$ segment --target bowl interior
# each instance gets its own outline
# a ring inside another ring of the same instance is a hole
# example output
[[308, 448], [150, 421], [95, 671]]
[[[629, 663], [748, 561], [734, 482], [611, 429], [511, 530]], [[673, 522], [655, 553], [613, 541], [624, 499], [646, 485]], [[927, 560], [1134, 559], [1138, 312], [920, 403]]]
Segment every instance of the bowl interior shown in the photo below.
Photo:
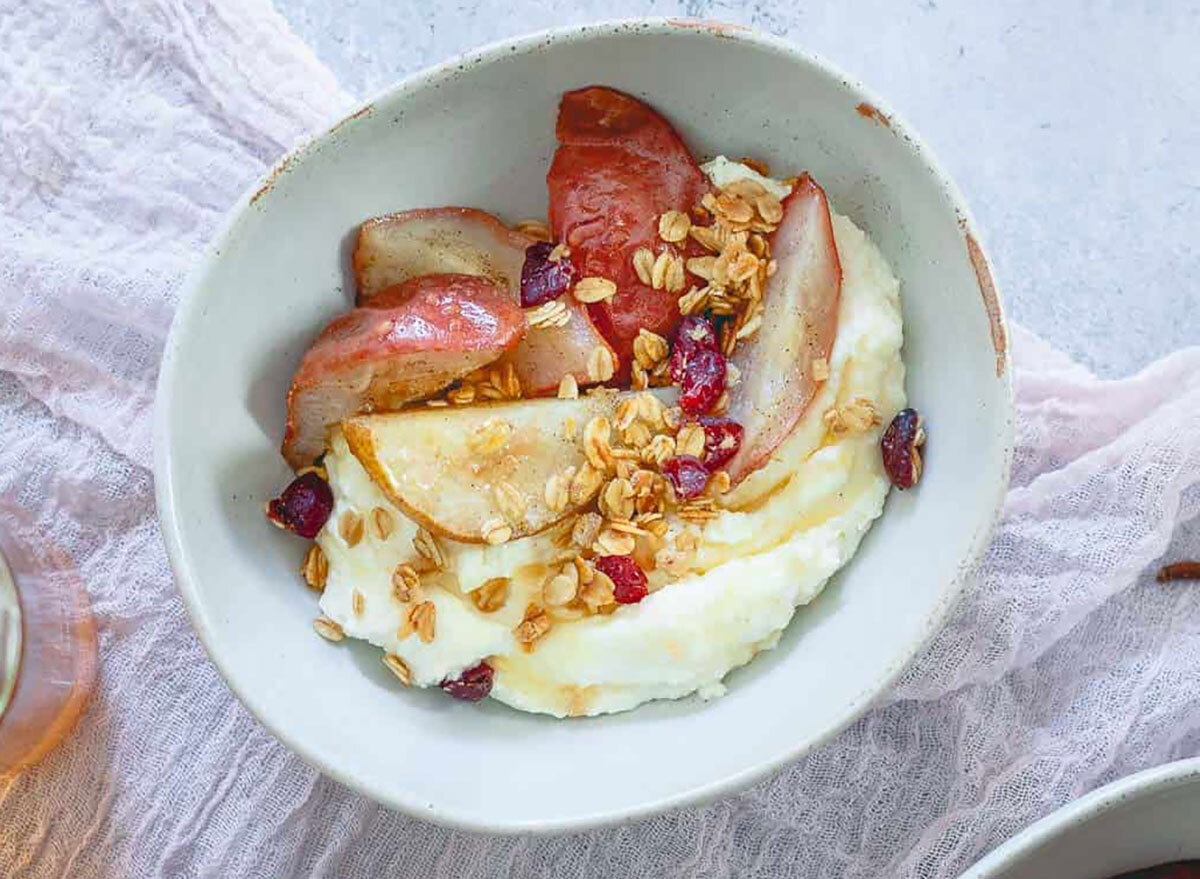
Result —
[[[206, 646], [239, 697], [280, 737], [331, 775], [392, 806], [451, 823], [497, 830], [569, 828], [641, 814], [750, 782], [848, 723], [900, 669], [943, 616], [965, 565], [985, 543], [1006, 481], [1011, 444], [1011, 396], [999, 313], [987, 305], [967, 244], [969, 226], [955, 195], [899, 123], [862, 112], [870, 97], [804, 55], [769, 38], [654, 22], [577, 29], [497, 47], [410, 80], [285, 162], [261, 190], [238, 209], [181, 308], [168, 346], [159, 399], [158, 472], [162, 518], [178, 581]], [[825, 187], [835, 207], [870, 232], [903, 283], [909, 395], [930, 424], [929, 466], [920, 490], [894, 495], [856, 557], [814, 605], [800, 611], [778, 647], [729, 677], [730, 693], [713, 703], [652, 704], [619, 716], [566, 722], [521, 714], [498, 705], [461, 706], [435, 692], [399, 692], [372, 647], [332, 647], [311, 632], [315, 601], [296, 576], [304, 546], [265, 523], [261, 506], [290, 475], [277, 452], [289, 378], [318, 327], [350, 304], [352, 291], [346, 272], [349, 243], [359, 221], [379, 213], [423, 206], [472, 204], [511, 220], [544, 216], [556, 104], [562, 90], [605, 83], [645, 98], [671, 118], [697, 155], [757, 156], [781, 174], [809, 169]]]

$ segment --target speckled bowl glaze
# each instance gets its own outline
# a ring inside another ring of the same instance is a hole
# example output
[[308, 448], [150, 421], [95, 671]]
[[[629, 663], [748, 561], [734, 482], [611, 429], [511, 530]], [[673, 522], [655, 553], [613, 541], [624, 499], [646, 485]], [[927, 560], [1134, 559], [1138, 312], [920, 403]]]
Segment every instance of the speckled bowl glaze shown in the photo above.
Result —
[[1200, 758], [1175, 762], [1120, 779], [1077, 800], [1041, 820], [990, 853], [959, 879], [1108, 879], [1121, 873], [1179, 860], [1200, 859]]
[[[712, 23], [644, 20], [556, 30], [485, 48], [409, 78], [285, 158], [235, 206], [182, 300], [166, 350], [159, 387], [156, 462], [159, 513], [177, 580], [199, 636], [234, 692], [263, 723], [313, 765], [386, 805], [445, 824], [498, 832], [561, 832], [642, 816], [740, 789], [788, 764], [853, 721], [891, 682], [943, 620], [989, 535], [1005, 490], [1013, 442], [1010, 367], [1002, 309], [978, 235], [960, 196], [912, 131], [873, 94], [823, 61], [770, 36]], [[800, 610], [778, 647], [728, 677], [729, 693], [718, 701], [651, 704], [618, 716], [566, 722], [520, 713], [498, 704], [461, 705], [435, 691], [400, 692], [373, 647], [329, 644], [311, 632], [317, 603], [296, 577], [304, 543], [268, 526], [261, 506], [290, 476], [277, 451], [289, 378], [318, 327], [351, 303], [347, 250], [358, 223], [375, 214], [428, 205], [475, 205], [512, 220], [544, 216], [557, 101], [562, 91], [598, 82], [646, 98], [675, 124], [697, 155], [755, 156], [783, 173], [808, 169], [824, 185], [835, 207], [870, 232], [902, 281], [910, 401], [927, 415], [931, 435], [925, 479], [917, 490], [894, 495], [855, 558], [813, 605]]]

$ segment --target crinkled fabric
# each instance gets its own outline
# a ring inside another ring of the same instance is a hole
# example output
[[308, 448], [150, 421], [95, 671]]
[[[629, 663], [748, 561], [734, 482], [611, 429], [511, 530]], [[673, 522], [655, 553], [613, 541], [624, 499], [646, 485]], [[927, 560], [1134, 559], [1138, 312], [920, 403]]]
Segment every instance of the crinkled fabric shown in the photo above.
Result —
[[285, 749], [233, 699], [194, 637], [171, 579], [154, 513], [150, 420], [159, 356], [182, 279], [237, 193], [295, 140], [340, 116], [352, 102], [264, 0], [109, 0], [90, 2], [0, 0], [0, 494], [21, 504], [53, 541], [71, 553], [88, 588], [100, 629], [100, 680], [90, 709], [75, 734], [43, 764], [0, 785], [0, 876], [31, 879], [370, 877], [630, 877], [952, 877], [1000, 841], [1074, 797], [1124, 774], [1200, 751], [1200, 587], [1154, 583], [1159, 557], [1200, 556], [1200, 415], [1200, 348], [1181, 351], [1122, 381], [1100, 381], [1019, 327], [1014, 327], [1019, 429], [1013, 481], [995, 540], [955, 615], [893, 689], [859, 723], [768, 782], [713, 804], [606, 830], [549, 838], [497, 838], [450, 831], [389, 812], [316, 773]]

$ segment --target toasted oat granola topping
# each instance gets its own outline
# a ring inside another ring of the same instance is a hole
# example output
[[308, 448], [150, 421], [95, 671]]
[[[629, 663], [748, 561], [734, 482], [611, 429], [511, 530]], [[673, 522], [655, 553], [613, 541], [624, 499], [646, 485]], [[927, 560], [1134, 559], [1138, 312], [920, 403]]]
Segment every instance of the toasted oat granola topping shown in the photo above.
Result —
[[360, 542], [364, 534], [364, 525], [361, 516], [353, 510], [345, 510], [339, 518], [338, 529], [339, 535], [348, 547], [354, 547]]
[[339, 642], [343, 640], [345, 636], [342, 627], [337, 623], [326, 616], [322, 615], [316, 618], [313, 623], [314, 630], [323, 638], [332, 642]]
[[639, 416], [639, 407], [636, 397], [626, 397], [619, 402], [615, 410], [614, 417], [614, 421], [616, 428], [620, 431], [627, 429]]
[[514, 529], [502, 519], [498, 518], [494, 518], [487, 521], [482, 525], [481, 530], [483, 538], [488, 545], [499, 545], [508, 542], [512, 537]]
[[634, 339], [633, 346], [634, 356], [638, 364], [646, 370], [650, 370], [668, 358], [670, 351], [668, 342], [662, 336], [642, 328]]
[[500, 418], [492, 418], [477, 427], [468, 438], [468, 445], [472, 452], [482, 456], [491, 455], [503, 450], [512, 435], [513, 428], [510, 422]]
[[307, 552], [301, 567], [301, 573], [309, 587], [317, 591], [322, 591], [325, 587], [328, 575], [328, 561], [323, 551], [319, 545], [314, 543]]
[[444, 556], [434, 535], [424, 528], [420, 527], [413, 539], [413, 545], [416, 552], [436, 569], [444, 568]]
[[572, 540], [574, 544], [582, 548], [590, 548], [598, 535], [603, 520], [598, 514], [589, 512], [577, 517], [572, 530]]
[[653, 268], [655, 264], [655, 255], [653, 251], [648, 248], [643, 247], [637, 249], [632, 258], [632, 264], [636, 274], [640, 282], [647, 286], [652, 286], [652, 278]]
[[[524, 394], [513, 363], [506, 363], [481, 368], [471, 372], [460, 380], [458, 385], [445, 393], [445, 400], [452, 405], [469, 405], [478, 401], [519, 400]], [[559, 319], [563, 323], [569, 322], [569, 316], [564, 307], [565, 320]], [[526, 312], [527, 321], [532, 313], [537, 310]]]
[[588, 607], [594, 611], [599, 608], [614, 603], [614, 586], [612, 580], [602, 572], [591, 568], [591, 579], [585, 582], [581, 581], [579, 596]]
[[[699, 424], [683, 424], [679, 407], [666, 407], [652, 393], [621, 399], [611, 420], [600, 416], [566, 430], [568, 439], [578, 437], [587, 463], [550, 476], [542, 490], [546, 506], [557, 513], [595, 500], [595, 504], [557, 526], [555, 546], [575, 554], [564, 566], [551, 571], [515, 633], [522, 644], [532, 645], [549, 631], [554, 618], [572, 619], [581, 613], [607, 613], [615, 609], [611, 581], [588, 562], [592, 554], [656, 556], [667, 571], [684, 570], [699, 541], [699, 528], [718, 515], [716, 499], [731, 487], [726, 471], [713, 472], [704, 495], [679, 502], [659, 469], [677, 455], [705, 456], [705, 431]], [[755, 182], [743, 180], [707, 196], [694, 219], [682, 211], [669, 211], [657, 218], [661, 246], [639, 249], [631, 256], [634, 271], [642, 284], [678, 294], [681, 313], [720, 316], [718, 346], [728, 356], [761, 328], [764, 284], [776, 267], [767, 237], [784, 216], [780, 201]], [[435, 403], [456, 405], [522, 397], [522, 390], [510, 363], [476, 370]], [[643, 329], [632, 342], [631, 383], [636, 390], [670, 384], [670, 343], [660, 335]], [[500, 516], [484, 524], [483, 537], [495, 546], [510, 539], [526, 513], [527, 500], [512, 484], [502, 480], [491, 486]], [[394, 594], [412, 604], [404, 626], [432, 641], [436, 608], [421, 598], [420, 578], [412, 566], [403, 565], [394, 574]], [[512, 588], [508, 578], [492, 578], [468, 594], [479, 611], [489, 613], [504, 606]], [[500, 420], [485, 425], [471, 440], [473, 452], [490, 455], [504, 450], [512, 428]], [[830, 431], [863, 429], [870, 404], [853, 401], [825, 414]], [[614, 281], [591, 275], [577, 283], [571, 293], [578, 302], [592, 303], [610, 300], [618, 292]], [[610, 347], [598, 344], [587, 356], [588, 381], [610, 382], [618, 365]], [[531, 326], [560, 326], [571, 320], [566, 301], [554, 300], [526, 313]], [[422, 561], [439, 570], [446, 564], [434, 535], [421, 528], [413, 542]], [[579, 398], [579, 379], [564, 374], [556, 393], [563, 399]], [[366, 522], [382, 540], [394, 531], [394, 523], [385, 519], [381, 530], [373, 512]], [[708, 253], [687, 260], [679, 250], [691, 238]], [[549, 238], [549, 229], [538, 221], [521, 225], [526, 235]], [[814, 372], [819, 381], [828, 377], [828, 363], [816, 361]], [[728, 409], [728, 391], [713, 406], [714, 415]], [[568, 258], [570, 250], [561, 244], [552, 250], [552, 258]], [[690, 524], [690, 531], [678, 532], [680, 520]], [[727, 379], [730, 388], [738, 382], [736, 372]], [[702, 283], [688, 286], [688, 276]], [[317, 568], [315, 557], [305, 568]]]
[[826, 411], [822, 418], [828, 431], [834, 436], [840, 436], [864, 432], [882, 423], [881, 416], [870, 399], [861, 396]]
[[631, 388], [636, 391], [639, 390], [644, 390], [649, 387], [650, 379], [650, 373], [635, 360], [631, 364]]
[[446, 397], [447, 402], [456, 405], [468, 405], [474, 402], [476, 394], [476, 390], [474, 386], [470, 385], [463, 385], [463, 386], [449, 390]]
[[569, 501], [576, 506], [582, 505], [595, 495], [603, 483], [603, 471], [588, 463], [581, 466], [572, 479], [569, 491]]
[[406, 603], [418, 599], [420, 595], [420, 579], [416, 570], [407, 564], [399, 564], [393, 573], [392, 578], [392, 596], [402, 603]]
[[542, 607], [536, 604], [530, 604], [527, 608], [522, 622], [515, 628], [514, 635], [517, 641], [524, 645], [532, 645], [551, 630], [552, 624], [550, 617]]
[[541, 220], [525, 220], [518, 223], [513, 227], [515, 231], [540, 241], [544, 241], [548, 242], [552, 240], [551, 232], [547, 223]]
[[725, 244], [724, 235], [727, 230], [722, 226], [697, 226], [693, 225], [689, 232], [690, 236], [705, 249], [714, 252], [720, 252]]
[[676, 454], [681, 455], [688, 455], [699, 458], [703, 456], [705, 445], [705, 429], [698, 423], [689, 423], [681, 426], [676, 436]]
[[671, 243], [680, 242], [687, 238], [692, 223], [688, 215], [676, 210], [670, 210], [660, 216], [658, 226], [659, 236], [665, 241]]
[[614, 356], [609, 348], [604, 345], [597, 345], [590, 351], [587, 361], [587, 368], [589, 379], [595, 382], [605, 382], [611, 380], [615, 373], [616, 365]]
[[731, 224], [742, 224], [749, 223], [754, 217], [754, 211], [753, 207], [728, 188], [717, 196], [711, 206], [706, 201], [705, 205], [719, 218]]
[[404, 618], [397, 634], [398, 640], [404, 640], [415, 631], [422, 643], [430, 643], [434, 640], [436, 632], [436, 606], [430, 601], [423, 601], [413, 607]]
[[491, 613], [500, 609], [506, 604], [509, 594], [511, 580], [506, 577], [497, 577], [487, 580], [477, 588], [469, 593], [475, 607], [482, 613]]
[[720, 348], [725, 357], [732, 356], [739, 342], [750, 338], [760, 329], [763, 293], [767, 279], [775, 270], [766, 235], [775, 229], [783, 215], [782, 203], [756, 181], [743, 179], [731, 183], [719, 192], [704, 196], [702, 212], [713, 216], [711, 226], [691, 226], [688, 235], [712, 255], [690, 258], [686, 264], [687, 271], [707, 284], [693, 285], [680, 297], [679, 307], [682, 314], [687, 315], [708, 311], [714, 316], [729, 317], [721, 333]]
[[677, 444], [676, 439], [666, 434], [657, 434], [641, 452], [641, 457], [644, 463], [651, 466], [660, 467], [668, 460], [677, 454]]
[[395, 520], [391, 513], [386, 509], [382, 507], [376, 507], [371, 510], [370, 519], [372, 528], [372, 532], [378, 540], [383, 541], [388, 539], [393, 531], [395, 526]]
[[581, 556], [577, 555], [572, 558], [572, 563], [576, 570], [578, 583], [585, 585], [591, 582], [594, 576], [595, 571], [591, 564]]
[[594, 550], [603, 555], [628, 555], [632, 553], [636, 545], [636, 539], [633, 535], [613, 527], [611, 524], [606, 524], [601, 530], [594, 544]]
[[567, 325], [570, 321], [570, 314], [565, 303], [558, 298], [544, 303], [536, 308], [527, 310], [525, 314], [527, 323], [531, 329], [543, 328], [560, 327]]
[[610, 442], [612, 427], [608, 419], [602, 416], [596, 416], [591, 419], [584, 428], [583, 437], [583, 448], [588, 461], [594, 468], [602, 473], [613, 465], [613, 454]]
[[574, 287], [573, 294], [578, 301], [588, 304], [607, 300], [616, 295], [617, 287], [613, 281], [601, 277], [590, 276], [581, 279]]
[[600, 495], [600, 512], [609, 519], [630, 519], [635, 513], [635, 493], [632, 485], [628, 479], [618, 477], [609, 481]]
[[579, 581], [577, 569], [572, 565], [568, 564], [552, 577], [548, 578], [542, 588], [542, 599], [548, 605], [556, 608], [564, 606], [576, 598]]
[[556, 396], [560, 399], [577, 399], [579, 396], [579, 389], [577, 380], [574, 374], [570, 373], [564, 375], [559, 384]]
[[651, 286], [655, 289], [664, 289], [671, 292], [677, 292], [683, 289], [685, 282], [684, 263], [682, 257], [670, 250], [665, 250], [657, 256], [651, 270]]
[[712, 288], [708, 286], [701, 287], [693, 286], [679, 300], [678, 306], [681, 314], [685, 316], [700, 313], [706, 308], [712, 292]]
[[398, 655], [391, 653], [385, 653], [382, 659], [383, 664], [399, 679], [402, 685], [406, 687], [411, 685], [412, 678], [411, 671], [406, 663]]

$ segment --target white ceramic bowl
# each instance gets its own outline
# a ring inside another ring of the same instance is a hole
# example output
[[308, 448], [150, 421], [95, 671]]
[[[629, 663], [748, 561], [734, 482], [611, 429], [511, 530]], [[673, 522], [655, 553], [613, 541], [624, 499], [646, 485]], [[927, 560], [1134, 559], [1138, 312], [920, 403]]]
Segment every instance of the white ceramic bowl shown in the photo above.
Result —
[[[715, 796], [758, 780], [846, 726], [889, 684], [943, 619], [958, 592], [965, 571], [985, 546], [1004, 491], [1011, 457], [1012, 401], [1004, 320], [985, 259], [963, 200], [910, 130], [872, 94], [823, 62], [773, 37], [712, 24], [640, 21], [563, 29], [493, 46], [410, 78], [286, 158], [236, 205], [182, 299], [166, 350], [159, 387], [155, 466], [161, 522], [181, 592], [205, 647], [239, 698], [279, 737], [324, 772], [390, 806], [444, 823], [494, 831], [558, 831], [612, 822]], [[839, 210], [866, 229], [886, 254], [903, 284], [909, 396], [931, 425], [927, 472], [919, 489], [893, 497], [856, 557], [814, 605], [800, 611], [778, 647], [729, 677], [730, 692], [719, 701], [652, 704], [618, 716], [567, 722], [518, 713], [498, 704], [462, 705], [437, 692], [400, 692], [369, 646], [331, 646], [312, 634], [315, 600], [296, 578], [304, 543], [268, 526], [261, 507], [290, 477], [278, 453], [288, 379], [318, 327], [349, 305], [348, 246], [359, 221], [380, 213], [427, 205], [475, 205], [514, 220], [546, 214], [545, 174], [554, 148], [554, 120], [559, 93], [595, 82], [643, 96], [673, 121], [697, 154], [753, 155], [779, 169], [812, 171]]]
[[1200, 859], [1200, 757], [1164, 765], [1118, 780], [1061, 808], [999, 847], [962, 875], [959, 879], [1108, 879], [1124, 872], [1179, 860]]

